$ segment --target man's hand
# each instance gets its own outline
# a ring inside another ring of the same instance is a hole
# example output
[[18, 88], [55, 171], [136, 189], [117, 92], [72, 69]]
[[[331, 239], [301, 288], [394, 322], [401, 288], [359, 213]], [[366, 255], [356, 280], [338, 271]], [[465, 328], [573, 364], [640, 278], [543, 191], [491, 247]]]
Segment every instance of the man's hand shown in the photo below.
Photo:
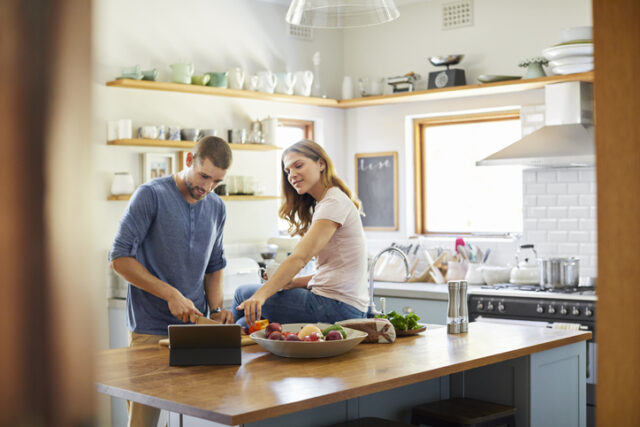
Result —
[[211, 319], [219, 322], [225, 324], [233, 324], [234, 322], [234, 318], [232, 312], [229, 310], [221, 310], [220, 312], [216, 313], [211, 313], [210, 317]]
[[237, 307], [238, 310], [244, 310], [245, 319], [248, 325], [252, 326], [251, 325], [261, 318], [261, 308], [265, 301], [263, 298], [258, 297], [254, 294], [252, 297], [244, 301], [239, 305]]
[[185, 297], [181, 293], [177, 292], [168, 300], [168, 304], [171, 314], [180, 320], [185, 323], [191, 322], [195, 322], [198, 316], [204, 316], [195, 306], [191, 300]]

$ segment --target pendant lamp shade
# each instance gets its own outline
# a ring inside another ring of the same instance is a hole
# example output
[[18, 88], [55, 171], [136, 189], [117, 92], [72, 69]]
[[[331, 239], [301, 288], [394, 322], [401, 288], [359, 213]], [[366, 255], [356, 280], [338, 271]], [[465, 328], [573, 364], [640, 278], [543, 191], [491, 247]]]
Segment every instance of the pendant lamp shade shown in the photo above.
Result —
[[344, 28], [370, 26], [389, 22], [399, 17], [399, 12], [393, 0], [292, 0], [286, 16], [286, 21], [291, 24], [304, 27], [323, 28]]

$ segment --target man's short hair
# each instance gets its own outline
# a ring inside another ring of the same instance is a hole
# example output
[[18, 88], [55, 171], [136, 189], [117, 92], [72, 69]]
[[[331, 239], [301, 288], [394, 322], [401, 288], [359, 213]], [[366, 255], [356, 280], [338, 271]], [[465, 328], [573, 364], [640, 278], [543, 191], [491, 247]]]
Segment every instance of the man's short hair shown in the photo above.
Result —
[[193, 151], [194, 161], [198, 161], [204, 159], [209, 159], [215, 166], [225, 170], [228, 170], [232, 162], [232, 152], [230, 146], [224, 139], [214, 136], [207, 136], [200, 139], [196, 144]]

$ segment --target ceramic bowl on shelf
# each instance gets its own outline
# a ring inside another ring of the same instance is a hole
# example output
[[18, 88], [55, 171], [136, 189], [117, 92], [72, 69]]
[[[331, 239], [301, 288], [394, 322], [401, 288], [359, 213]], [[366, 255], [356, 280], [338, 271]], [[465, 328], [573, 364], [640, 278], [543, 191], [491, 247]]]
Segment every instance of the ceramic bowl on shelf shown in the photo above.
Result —
[[593, 63], [585, 63], [583, 64], [572, 64], [552, 67], [551, 70], [554, 74], [558, 74], [562, 75], [578, 73], [586, 72], [591, 71], [595, 68]]
[[585, 55], [581, 56], [571, 56], [558, 58], [555, 60], [549, 61], [549, 66], [554, 67], [571, 65], [580, 64], [593, 64], [593, 56], [589, 55]]
[[549, 60], [554, 60], [560, 58], [571, 56], [578, 56], [593, 55], [593, 43], [582, 43], [580, 44], [570, 44], [558, 46], [555, 46], [547, 48], [542, 51], [544, 57]]
[[592, 39], [593, 33], [593, 26], [578, 26], [576, 27], [571, 27], [562, 29], [559, 33], [559, 42], [562, 43], [570, 42], [576, 40], [588, 40]]
[[197, 141], [199, 137], [201, 131], [197, 128], [184, 128], [182, 129], [181, 130], [181, 136], [182, 140], [187, 141]]

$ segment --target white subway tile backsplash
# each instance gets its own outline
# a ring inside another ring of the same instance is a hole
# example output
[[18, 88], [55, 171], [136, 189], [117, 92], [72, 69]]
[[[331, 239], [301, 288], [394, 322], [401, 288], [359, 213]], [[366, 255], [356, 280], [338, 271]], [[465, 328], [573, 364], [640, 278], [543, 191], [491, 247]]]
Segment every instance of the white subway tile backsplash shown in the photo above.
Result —
[[594, 219], [586, 219], [582, 218], [584, 219], [579, 219], [579, 228], [581, 231], [585, 231], [590, 232], [596, 229], [596, 220]]
[[566, 207], [551, 207], [547, 208], [547, 217], [559, 219], [560, 218], [567, 218], [568, 208]]
[[587, 183], [582, 182], [578, 183], [572, 183], [568, 184], [567, 192], [571, 194], [590, 194], [591, 192], [591, 187], [590, 183]]
[[596, 202], [596, 198], [595, 194], [583, 194], [579, 195], [579, 205], [584, 206], [595, 206]]
[[590, 242], [590, 234], [589, 232], [579, 231], [570, 231], [568, 237], [568, 242], [586, 243]]
[[580, 243], [579, 246], [579, 252], [578, 250], [579, 255], [589, 255], [589, 256], [593, 255], [597, 255], [597, 245], [593, 243]]
[[595, 173], [595, 168], [582, 168], [578, 173], [578, 178], [580, 182], [584, 182], [586, 181], [591, 182], [595, 182], [596, 178]]
[[594, 276], [597, 272], [596, 185], [595, 168], [555, 168], [553, 169], [535, 169], [523, 171], [524, 214], [522, 243], [535, 243], [539, 256], [580, 256], [581, 260], [580, 272], [582, 276]]
[[560, 182], [578, 182], [578, 177], [579, 175], [577, 171], [573, 170], [559, 170], [557, 173], [557, 181]]
[[536, 171], [534, 170], [526, 170], [524, 171], [523, 172], [523, 183], [527, 184], [530, 183], [535, 183], [536, 181]]
[[579, 220], [574, 218], [563, 218], [565, 219], [560, 219], [558, 222], [558, 229], [560, 230], [571, 231], [578, 230], [579, 228]]
[[579, 246], [577, 243], [562, 243], [558, 244], [558, 255], [561, 256], [574, 256], [578, 254], [579, 248], [578, 250]]
[[568, 213], [569, 217], [574, 218], [588, 218], [590, 217], [590, 213], [591, 211], [589, 207], [585, 207], [571, 206]]
[[525, 194], [546, 194], [547, 192], [547, 188], [545, 184], [533, 183], [529, 183], [525, 184]]
[[555, 219], [540, 219], [539, 221], [538, 219], [537, 229], [540, 230], [556, 230], [557, 228], [557, 220]]
[[562, 197], [560, 196], [552, 195], [548, 195], [544, 194], [546, 195], [540, 195], [536, 196], [535, 195], [536, 199], [537, 206], [545, 206], [550, 207], [560, 203], [557, 202], [558, 197]]
[[553, 183], [557, 182], [557, 173], [553, 170], [542, 170], [537, 172], [537, 182], [542, 183], [549, 183], [549, 182]]
[[578, 204], [578, 196], [576, 195], [572, 195], [565, 194], [561, 195], [557, 195], [557, 205], [560, 206], [577, 206]]
[[550, 194], [566, 194], [567, 192], [568, 185], [574, 185], [576, 184], [556, 183], [551, 183], [547, 184], [547, 193]]
[[531, 207], [526, 210], [525, 214], [525, 218], [545, 218], [547, 215], [547, 208], [543, 207]]
[[549, 231], [548, 236], [548, 241], [551, 242], [564, 242], [568, 239], [567, 238], [569, 232], [565, 231]]

